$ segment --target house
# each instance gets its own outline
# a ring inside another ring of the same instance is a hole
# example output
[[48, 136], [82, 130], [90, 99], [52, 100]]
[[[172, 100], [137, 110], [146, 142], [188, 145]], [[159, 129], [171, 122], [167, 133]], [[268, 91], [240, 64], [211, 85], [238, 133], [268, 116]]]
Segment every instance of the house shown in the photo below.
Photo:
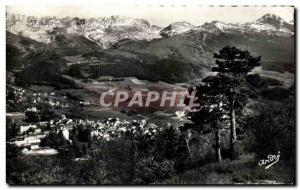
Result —
[[47, 130], [43, 131], [43, 132], [45, 136], [49, 134], [50, 132], [50, 130]]
[[36, 138], [40, 139], [45, 138], [47, 134], [45, 133], [37, 133], [36, 136]]
[[99, 134], [98, 130], [94, 128], [92, 129], [91, 130], [91, 137], [92, 137], [96, 136], [96, 138]]
[[41, 143], [39, 143], [35, 142], [37, 143], [32, 143], [30, 147], [31, 149], [32, 150], [39, 149], [40, 146], [38, 145]]
[[69, 106], [67, 103], [65, 104], [61, 104], [62, 108], [68, 108]]
[[80, 101], [79, 105], [80, 104], [82, 106], [90, 106], [91, 104], [91, 102], [89, 101]]
[[35, 136], [30, 136], [26, 138], [24, 138], [24, 144], [30, 144], [30, 145], [34, 143], [40, 143], [41, 141], [41, 139], [40, 139]]
[[33, 144], [40, 144], [41, 140], [42, 139], [35, 137], [37, 136], [31, 136], [24, 138], [24, 140], [18, 140], [11, 143], [17, 145], [15, 146], [24, 147], [29, 147]]
[[27, 154], [29, 150], [26, 148], [25, 147], [22, 151], [22, 154]]
[[20, 128], [20, 133], [26, 132], [29, 128], [34, 128], [34, 130], [37, 126], [38, 125], [34, 125], [28, 124], [30, 125], [21, 125]]
[[48, 121], [42, 121], [44, 122], [39, 122], [39, 126], [44, 126], [44, 127], [48, 125]]
[[53, 100], [49, 100], [48, 104], [53, 107], [55, 106], [55, 102]]
[[57, 100], [55, 104], [55, 107], [59, 107], [60, 106], [60, 102]]
[[33, 108], [27, 108], [27, 111], [32, 112], [37, 112], [37, 108], [35, 107], [31, 107]]
[[74, 120], [70, 119], [65, 123], [68, 125], [73, 123], [73, 121]]
[[11, 113], [6, 113], [6, 115], [7, 119], [11, 119], [12, 122], [17, 123], [21, 123], [26, 117], [24, 113], [14, 112], [9, 112]]
[[69, 130], [65, 128], [61, 129], [62, 131], [62, 133], [65, 139], [68, 140], [69, 140]]
[[40, 128], [36, 128], [35, 130], [35, 134], [41, 133], [41, 129]]

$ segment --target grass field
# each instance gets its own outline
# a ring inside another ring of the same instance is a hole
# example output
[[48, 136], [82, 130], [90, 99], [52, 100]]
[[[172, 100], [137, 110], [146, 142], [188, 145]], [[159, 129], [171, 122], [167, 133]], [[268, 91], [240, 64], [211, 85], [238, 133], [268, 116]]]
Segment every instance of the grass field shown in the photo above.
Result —
[[163, 182], [169, 184], [221, 184], [281, 184], [291, 184], [294, 177], [295, 176], [291, 176], [291, 167], [286, 167], [285, 163], [279, 162], [268, 169], [258, 166], [259, 159], [255, 158], [253, 154], [247, 154], [241, 156], [239, 160], [232, 161], [228, 160], [224, 160], [219, 163], [212, 163], [196, 168], [188, 170], [181, 174]]

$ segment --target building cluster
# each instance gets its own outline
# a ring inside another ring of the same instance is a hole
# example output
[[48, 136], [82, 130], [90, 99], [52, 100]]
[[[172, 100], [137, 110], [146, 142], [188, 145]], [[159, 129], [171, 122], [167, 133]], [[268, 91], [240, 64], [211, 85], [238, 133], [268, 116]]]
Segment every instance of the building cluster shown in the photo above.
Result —
[[[35, 118], [41, 114], [40, 109], [43, 105], [47, 105], [53, 108], [59, 108], [68, 107], [68, 104], [62, 103], [63, 101], [58, 98], [54, 92], [50, 93], [40, 93], [42, 92], [26, 94], [24, 89], [14, 88], [13, 91], [15, 97], [19, 97], [18, 100], [26, 100], [25, 108], [22, 111], [22, 121], [16, 122], [15, 118], [20, 115], [18, 112], [11, 114], [11, 121], [17, 125], [19, 131], [17, 136], [9, 142], [23, 148], [23, 153], [25, 154], [29, 152], [43, 150], [46, 145], [47, 147], [49, 138], [53, 135], [60, 138], [62, 137], [68, 145], [77, 145], [83, 149], [91, 148], [91, 144], [97, 144], [97, 142], [109, 141], [126, 136], [134, 137], [135, 136], [145, 136], [154, 137], [161, 129], [155, 124], [147, 122], [147, 119], [135, 120], [121, 120], [118, 118], [109, 118], [101, 121], [95, 120], [70, 119], [63, 115], [59, 118], [53, 119], [46, 121], [40, 121], [41, 117], [38, 119]], [[79, 105], [86, 106], [90, 106], [91, 102], [87, 101], [85, 102], [81, 101]], [[24, 123], [24, 116], [31, 119], [26, 121], [29, 123]], [[48, 145], [54, 147], [58, 150], [62, 147]], [[53, 140], [58, 142], [60, 140]]]
[[[66, 108], [70, 106], [68, 104], [63, 102], [59, 100], [54, 96], [57, 95], [53, 92], [49, 93], [45, 92], [46, 93], [34, 93], [33, 95], [32, 104], [35, 105], [39, 103], [47, 104], [48, 105], [53, 108]], [[66, 98], [65, 95], [64, 98]]]
[[[62, 137], [71, 144], [73, 143], [71, 137], [73, 130], [88, 130], [87, 138], [89, 138], [93, 141], [108, 141], [120, 138], [125, 135], [145, 135], [151, 137], [158, 133], [161, 129], [156, 124], [149, 123], [145, 120], [135, 120], [131, 121], [125, 120], [121, 120], [118, 118], [109, 118], [103, 121], [83, 120], [82, 119], [74, 120], [70, 119], [63, 115], [60, 119], [55, 119], [43, 122], [39, 122], [35, 124], [28, 124], [19, 126], [19, 136], [13, 141], [9, 143], [11, 143], [24, 148], [25, 152], [29, 150], [36, 150], [41, 148], [40, 144], [43, 138], [47, 137], [51, 133], [60, 133], [64, 136]], [[85, 141], [80, 141], [80, 138], [77, 143], [86, 144], [87, 147], [89, 142]]]
[[6, 90], [11, 92], [13, 96], [13, 100], [9, 100], [11, 101], [15, 101], [12, 103], [21, 103], [26, 100], [27, 100], [27, 96], [26, 98], [25, 93], [26, 91], [24, 89], [16, 87], [8, 86], [11, 88], [6, 88], [8, 89]]

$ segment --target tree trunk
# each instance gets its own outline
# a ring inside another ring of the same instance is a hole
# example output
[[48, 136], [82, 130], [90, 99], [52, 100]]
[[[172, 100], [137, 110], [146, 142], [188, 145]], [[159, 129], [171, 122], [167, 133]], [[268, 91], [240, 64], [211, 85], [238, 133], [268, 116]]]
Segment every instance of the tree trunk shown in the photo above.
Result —
[[192, 155], [189, 144], [189, 139], [186, 139], [186, 143], [188, 150], [188, 151], [190, 155], [191, 160], [193, 163], [193, 159]]
[[131, 140], [130, 158], [131, 160], [130, 177], [130, 181], [134, 181], [135, 179], [136, 173], [135, 169], [136, 171], [136, 148], [134, 140], [134, 138], [132, 135]]
[[235, 112], [234, 108], [231, 108], [230, 113], [230, 146], [231, 158], [234, 159], [236, 154], [236, 143], [237, 139], [236, 132], [236, 119]]
[[220, 145], [220, 131], [221, 130], [217, 129], [215, 131], [215, 149], [216, 161], [219, 162], [222, 160]]

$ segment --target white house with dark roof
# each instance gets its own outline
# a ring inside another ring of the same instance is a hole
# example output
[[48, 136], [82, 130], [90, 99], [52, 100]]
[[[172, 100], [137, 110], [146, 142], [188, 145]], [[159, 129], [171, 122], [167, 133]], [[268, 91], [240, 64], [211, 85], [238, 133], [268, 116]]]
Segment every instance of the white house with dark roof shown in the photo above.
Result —
[[30, 125], [21, 125], [20, 128], [20, 133], [26, 132], [29, 128], [34, 128], [34, 130], [37, 126], [38, 125], [34, 125], [28, 124]]

